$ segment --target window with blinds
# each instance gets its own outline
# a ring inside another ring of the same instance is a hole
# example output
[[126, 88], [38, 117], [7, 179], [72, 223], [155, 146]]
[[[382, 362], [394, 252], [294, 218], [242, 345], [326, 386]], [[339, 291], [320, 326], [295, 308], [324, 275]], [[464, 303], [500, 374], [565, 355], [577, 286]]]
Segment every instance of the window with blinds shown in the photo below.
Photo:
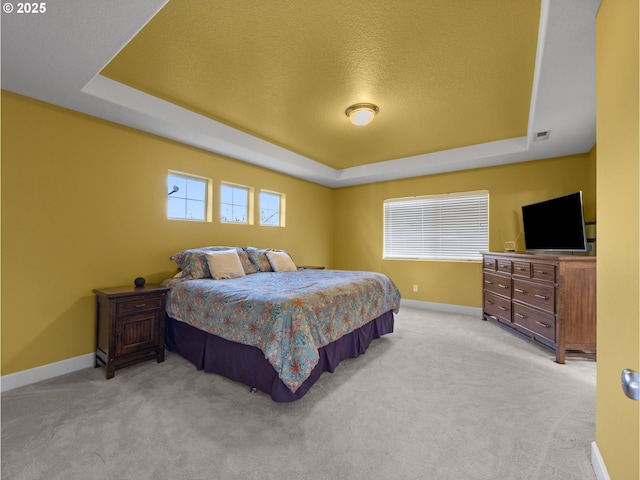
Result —
[[384, 200], [384, 243], [383, 258], [410, 259], [477, 260], [482, 260], [481, 251], [487, 251], [489, 242], [488, 223], [489, 191], [468, 192]]

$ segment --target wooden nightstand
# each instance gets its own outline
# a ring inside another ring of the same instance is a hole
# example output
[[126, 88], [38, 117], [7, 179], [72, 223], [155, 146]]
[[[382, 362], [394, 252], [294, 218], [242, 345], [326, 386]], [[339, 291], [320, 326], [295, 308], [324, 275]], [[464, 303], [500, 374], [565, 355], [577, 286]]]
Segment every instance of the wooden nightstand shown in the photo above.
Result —
[[107, 379], [113, 378], [117, 369], [155, 358], [158, 363], [164, 361], [165, 302], [167, 288], [151, 284], [140, 287], [128, 286], [97, 289], [93, 291], [97, 297], [97, 334], [95, 366], [105, 366]]

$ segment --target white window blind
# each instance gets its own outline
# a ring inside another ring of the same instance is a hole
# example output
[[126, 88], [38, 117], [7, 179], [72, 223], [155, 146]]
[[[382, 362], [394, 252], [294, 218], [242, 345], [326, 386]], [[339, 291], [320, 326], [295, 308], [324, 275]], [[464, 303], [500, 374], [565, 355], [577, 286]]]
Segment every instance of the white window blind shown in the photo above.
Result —
[[384, 258], [417, 259], [482, 260], [481, 252], [488, 250], [488, 217], [489, 191], [469, 192], [384, 200]]

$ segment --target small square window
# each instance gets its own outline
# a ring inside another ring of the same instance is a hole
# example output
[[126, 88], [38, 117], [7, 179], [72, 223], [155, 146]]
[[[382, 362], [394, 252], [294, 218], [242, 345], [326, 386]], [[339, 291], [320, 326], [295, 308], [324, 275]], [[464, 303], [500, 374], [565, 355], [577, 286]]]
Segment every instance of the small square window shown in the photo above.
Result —
[[228, 223], [251, 224], [251, 210], [250, 206], [251, 192], [250, 188], [238, 185], [223, 183], [221, 186], [220, 217], [220, 221], [224, 223]]
[[172, 219], [194, 220], [199, 221], [206, 221], [208, 217], [207, 213], [209, 194], [209, 180], [205, 178], [192, 176], [173, 172], [169, 172], [168, 177], [168, 191], [167, 218]]
[[267, 226], [284, 226], [284, 218], [283, 214], [284, 210], [284, 195], [278, 193], [266, 191], [260, 191], [260, 225]]

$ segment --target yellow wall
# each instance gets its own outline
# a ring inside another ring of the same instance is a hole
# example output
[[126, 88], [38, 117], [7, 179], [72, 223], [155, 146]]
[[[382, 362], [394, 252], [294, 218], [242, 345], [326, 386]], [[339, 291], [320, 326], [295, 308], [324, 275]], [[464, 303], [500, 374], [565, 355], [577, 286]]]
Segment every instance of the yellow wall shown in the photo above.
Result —
[[[382, 260], [383, 237], [383, 200], [391, 198], [480, 190], [490, 190], [490, 250], [502, 251], [504, 247], [502, 236], [507, 240], [514, 240], [522, 230], [521, 206], [526, 204], [579, 190], [583, 190], [585, 221], [595, 221], [595, 149], [588, 154], [414, 178], [338, 189], [335, 196], [334, 251], [336, 266], [340, 268], [380, 271], [389, 275], [401, 291], [403, 298], [431, 302], [476, 307], [481, 307], [481, 262]], [[518, 241], [518, 250], [524, 250], [524, 242], [522, 234]], [[418, 285], [418, 293], [412, 291], [413, 285]]]
[[640, 255], [639, 250], [640, 208], [639, 87], [639, 9], [637, 0], [603, 0], [597, 16], [596, 36], [597, 92], [597, 161], [598, 263], [597, 284], [598, 348], [596, 418], [596, 442], [612, 480], [637, 480], [640, 476], [640, 403], [625, 398], [620, 387], [620, 373], [625, 367], [640, 371]]
[[[93, 288], [130, 284], [137, 275], [157, 283], [174, 273], [177, 267], [167, 257], [184, 248], [218, 244], [283, 248], [290, 251], [297, 263], [348, 269], [374, 270], [389, 274], [407, 299], [475, 307], [481, 307], [481, 269], [480, 262], [382, 261], [382, 203], [385, 198], [484, 189], [490, 190], [490, 249], [500, 251], [503, 247], [501, 235], [511, 241], [521, 232], [520, 205], [577, 190], [584, 191], [586, 219], [595, 218], [595, 153], [402, 180], [334, 190], [206, 152], [14, 94], [2, 92], [2, 171], [2, 375], [90, 353], [94, 349], [95, 311]], [[281, 228], [221, 224], [207, 223], [166, 220], [166, 174], [171, 169], [212, 178], [285, 193], [287, 197], [287, 227]], [[419, 285], [419, 293], [412, 293], [413, 284]]]
[[[93, 352], [95, 339], [95, 300], [91, 290], [95, 288], [130, 284], [140, 275], [150, 282], [159, 282], [175, 273], [177, 266], [167, 258], [173, 253], [186, 248], [210, 245], [247, 245], [288, 249], [298, 264], [331, 265], [333, 194], [331, 189], [182, 145], [107, 122], [3, 91], [2, 102], [2, 371], [4, 375]], [[217, 185], [223, 180], [284, 193], [287, 199], [287, 223], [285, 228], [221, 224], [215, 220], [211, 223], [166, 220], [167, 173], [169, 168], [211, 178]]]

